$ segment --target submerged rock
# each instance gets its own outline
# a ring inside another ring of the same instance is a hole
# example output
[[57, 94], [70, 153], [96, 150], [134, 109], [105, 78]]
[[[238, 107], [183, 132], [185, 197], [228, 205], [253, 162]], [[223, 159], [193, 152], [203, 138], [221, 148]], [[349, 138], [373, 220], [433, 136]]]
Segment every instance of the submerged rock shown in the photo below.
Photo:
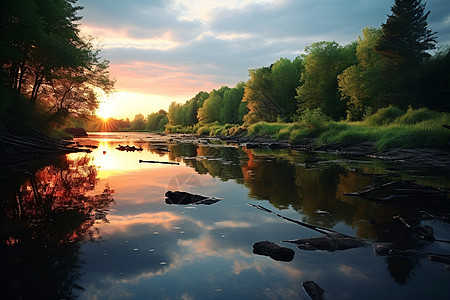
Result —
[[322, 236], [304, 239], [293, 240], [285, 241], [286, 242], [297, 244], [299, 249], [312, 251], [319, 250], [325, 250], [331, 252], [338, 250], [343, 250], [360, 247], [368, 245], [368, 243], [360, 239], [348, 236], [338, 233], [329, 233]]
[[167, 191], [165, 194], [166, 197], [165, 202], [170, 205], [174, 204], [181, 205], [195, 204], [198, 205], [202, 204], [205, 205], [210, 205], [222, 200], [214, 197], [208, 197], [200, 195], [192, 194], [187, 192], [177, 191]]
[[305, 291], [312, 300], [321, 300], [325, 299], [324, 296], [324, 291], [318, 284], [313, 281], [305, 281], [307, 282], [303, 282], [302, 285]]
[[253, 245], [253, 253], [260, 255], [268, 256], [275, 260], [280, 261], [288, 262], [293, 260], [295, 253], [292, 249], [280, 246], [276, 244], [269, 241], [260, 241], [262, 242], [258, 242]]

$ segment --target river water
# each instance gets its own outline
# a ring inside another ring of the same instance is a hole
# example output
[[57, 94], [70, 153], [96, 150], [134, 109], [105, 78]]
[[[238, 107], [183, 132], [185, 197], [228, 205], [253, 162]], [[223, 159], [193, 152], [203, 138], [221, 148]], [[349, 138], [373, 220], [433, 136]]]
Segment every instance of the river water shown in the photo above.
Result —
[[[366, 158], [341, 157], [329, 154], [311, 154], [290, 150], [249, 149], [238, 145], [227, 145], [215, 140], [192, 140], [141, 133], [91, 133], [88, 139], [78, 139], [78, 143], [99, 146], [90, 153], [75, 153], [29, 167], [1, 173], [1, 221], [2, 299], [310, 299], [302, 287], [304, 281], [314, 281], [324, 290], [327, 299], [447, 299], [450, 294], [450, 272], [444, 263], [428, 260], [427, 253], [450, 254], [450, 243], [414, 240], [413, 254], [376, 255], [371, 244], [377, 242], [398, 242], [409, 232], [392, 218], [399, 215], [412, 226], [427, 225], [433, 228], [436, 239], [450, 240], [450, 224], [441, 218], [431, 218], [427, 213], [438, 216], [449, 212], [448, 197], [442, 197], [437, 200], [407, 199], [397, 202], [382, 202], [343, 194], [367, 189], [371, 185], [402, 179], [442, 188], [450, 188], [450, 181], [447, 170], [407, 168], [402, 165]], [[248, 204], [259, 205], [288, 218], [327, 228], [365, 240], [368, 246], [338, 251], [306, 251], [283, 241], [321, 236], [317, 232], [268, 212], [260, 210]], [[164, 194], [168, 189], [221, 198], [215, 204], [179, 205], [166, 203]], [[253, 244], [267, 240], [295, 251], [294, 260], [286, 262], [253, 253]], [[120, 144], [141, 147], [142, 151], [120, 151], [115, 148]], [[180, 164], [142, 163], [138, 160], [179, 163]]]

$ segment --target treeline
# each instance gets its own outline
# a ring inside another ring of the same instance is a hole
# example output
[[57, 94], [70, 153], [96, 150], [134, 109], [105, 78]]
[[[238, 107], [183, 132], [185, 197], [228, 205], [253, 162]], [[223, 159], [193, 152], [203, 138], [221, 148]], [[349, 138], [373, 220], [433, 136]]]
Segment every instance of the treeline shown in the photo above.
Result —
[[176, 131], [181, 126], [197, 126], [215, 122], [221, 124], [252, 124], [258, 122], [287, 122], [300, 121], [306, 112], [317, 109], [334, 120], [358, 121], [374, 113], [379, 109], [392, 105], [401, 109], [426, 107], [432, 110], [450, 112], [450, 53], [449, 48], [442, 49], [431, 55], [429, 51], [435, 49], [438, 34], [428, 29], [426, 20], [430, 12], [425, 12], [425, 5], [419, 1], [396, 0], [391, 9], [392, 13], [380, 28], [364, 28], [358, 40], [348, 45], [342, 46], [335, 42], [326, 41], [314, 43], [306, 48], [304, 54], [293, 59], [281, 58], [268, 67], [262, 67], [249, 70], [250, 79], [246, 82], [241, 82], [232, 88], [225, 86], [207, 93], [203, 91], [183, 104], [171, 103], [168, 113], [168, 130]]
[[85, 118], [93, 114], [98, 106], [97, 93], [109, 93], [113, 91], [114, 81], [110, 79], [108, 71], [109, 62], [101, 58], [93, 40], [81, 37], [78, 27], [81, 18], [78, 14], [82, 7], [76, 6], [76, 0], [2, 0], [0, 15], [0, 116], [13, 118], [39, 128], [46, 127], [54, 128], [63, 125], [70, 117]]
[[105, 120], [97, 116], [93, 116], [88, 119], [73, 119], [72, 121], [75, 127], [83, 127], [86, 131], [95, 132], [126, 131], [138, 131], [161, 132], [165, 130], [165, 127], [168, 122], [168, 114], [164, 109], [159, 111], [146, 116], [145, 118], [143, 114], [137, 114], [131, 122], [129, 118], [121, 119], [109, 118]]

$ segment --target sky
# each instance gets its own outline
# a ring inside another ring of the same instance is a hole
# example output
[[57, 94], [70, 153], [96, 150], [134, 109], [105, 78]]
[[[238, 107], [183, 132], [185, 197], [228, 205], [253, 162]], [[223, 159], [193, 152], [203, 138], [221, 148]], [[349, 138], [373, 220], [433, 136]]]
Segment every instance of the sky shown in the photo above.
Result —
[[[202, 91], [209, 92], [224, 85], [234, 87], [238, 82], [249, 80], [248, 70], [270, 65], [281, 57], [292, 59], [304, 52], [305, 47], [319, 41], [335, 41], [341, 45], [345, 45], [357, 39], [364, 27], [380, 27], [386, 20], [394, 0], [191, 0], [131, 0], [127, 1], [109, 0], [79, 0], [76, 4], [85, 7], [79, 13], [83, 18], [80, 26], [81, 34], [95, 36], [102, 51], [100, 56], [110, 61], [110, 76], [116, 79], [115, 94], [102, 98], [98, 113], [104, 117], [127, 118], [133, 119], [135, 115], [141, 113], [145, 116], [160, 109], [167, 109], [172, 101], [183, 103]], [[438, 46], [450, 45], [450, 0], [428, 0], [426, 9], [432, 11], [428, 18], [429, 29], [438, 32]]]

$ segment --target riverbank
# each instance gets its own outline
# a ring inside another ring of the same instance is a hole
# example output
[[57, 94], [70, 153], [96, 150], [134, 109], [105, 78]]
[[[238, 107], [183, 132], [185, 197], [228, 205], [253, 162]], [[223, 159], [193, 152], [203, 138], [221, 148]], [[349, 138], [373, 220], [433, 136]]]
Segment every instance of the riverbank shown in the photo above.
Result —
[[288, 147], [302, 151], [315, 152], [327, 152], [355, 156], [366, 156], [408, 163], [414, 165], [450, 168], [450, 132], [448, 124], [450, 124], [450, 114], [431, 111], [427, 109], [409, 109], [405, 112], [393, 107], [383, 109], [359, 122], [353, 122], [343, 121], [339, 122], [331, 121], [319, 111], [311, 111], [306, 113], [300, 121], [293, 123], [275, 123], [259, 122], [248, 126], [216, 123], [206, 124], [197, 124], [191, 127], [171, 126], [166, 127], [166, 133], [179, 133], [219, 137], [224, 141], [242, 144], [255, 148], [263, 147], [272, 148], [283, 148]]

